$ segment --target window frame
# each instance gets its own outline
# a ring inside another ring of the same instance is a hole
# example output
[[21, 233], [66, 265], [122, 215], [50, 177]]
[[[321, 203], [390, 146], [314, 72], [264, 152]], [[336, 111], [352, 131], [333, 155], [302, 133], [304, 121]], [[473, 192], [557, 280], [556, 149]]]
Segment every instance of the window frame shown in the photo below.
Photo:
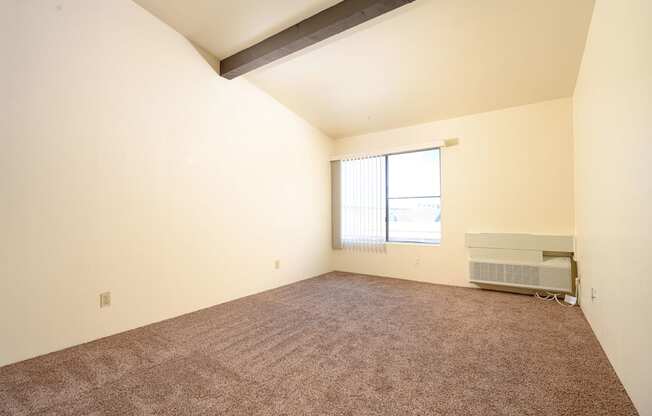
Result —
[[[439, 198], [441, 206], [442, 196], [442, 184], [441, 173], [442, 169], [441, 152], [441, 147], [433, 147], [422, 149], [398, 152], [384, 154], [385, 162], [385, 244], [408, 244], [431, 245], [440, 245], [443, 237], [442, 235], [437, 242], [431, 242], [407, 240], [389, 240], [389, 203], [390, 199], [406, 199], [429, 198]], [[408, 197], [389, 197], [389, 156], [422, 152], [430, 151], [432, 150], [437, 150], [438, 165], [439, 171], [439, 195]], [[440, 224], [442, 223], [441, 219], [442, 215], [440, 207]]]

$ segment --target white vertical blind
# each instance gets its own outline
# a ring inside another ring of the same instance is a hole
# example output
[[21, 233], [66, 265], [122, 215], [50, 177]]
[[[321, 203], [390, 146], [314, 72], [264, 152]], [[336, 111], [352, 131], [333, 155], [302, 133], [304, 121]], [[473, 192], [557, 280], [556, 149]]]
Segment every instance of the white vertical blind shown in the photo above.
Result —
[[386, 212], [386, 183], [385, 166], [386, 160], [384, 156], [376, 156], [341, 160], [341, 225], [342, 249], [381, 252], [385, 250], [386, 226], [385, 220]]

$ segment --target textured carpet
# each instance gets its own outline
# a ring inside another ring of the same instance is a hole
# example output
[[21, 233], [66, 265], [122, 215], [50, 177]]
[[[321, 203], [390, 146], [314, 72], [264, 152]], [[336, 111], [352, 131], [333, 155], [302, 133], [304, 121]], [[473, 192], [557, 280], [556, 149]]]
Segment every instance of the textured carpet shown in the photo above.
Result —
[[315, 415], [563, 415], [612, 416], [637, 414], [579, 309], [567, 308], [525, 296], [341, 273], [332, 273], [41, 357], [0, 368], [0, 414], [5, 415]]

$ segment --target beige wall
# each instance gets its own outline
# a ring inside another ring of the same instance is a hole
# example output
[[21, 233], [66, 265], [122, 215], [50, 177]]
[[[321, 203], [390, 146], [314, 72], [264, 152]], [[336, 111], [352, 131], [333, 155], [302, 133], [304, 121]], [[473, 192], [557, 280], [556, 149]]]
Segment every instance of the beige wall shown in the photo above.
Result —
[[[652, 255], [652, 4], [649, 0], [597, 0], [574, 98], [574, 117], [576, 160], [576, 225], [579, 271], [582, 281], [582, 307], [605, 351], [642, 416], [652, 416]], [[597, 298], [591, 301], [591, 287], [597, 291]]]
[[[3, 0], [2, 15], [15, 26], [3, 25], [3, 38], [13, 42], [3, 45], [1, 78], [14, 86], [0, 97], [3, 106], [12, 108], [8, 124], [2, 128], [0, 150], [0, 365], [76, 344], [329, 271], [330, 265], [329, 139], [244, 80], [228, 81], [218, 77], [184, 38], [128, 0]], [[111, 290], [114, 304], [108, 309], [99, 310], [99, 293]], [[274, 270], [274, 259], [281, 259], [281, 270]]]
[[560, 99], [536, 104], [343, 139], [335, 141], [334, 154], [345, 154], [368, 150], [380, 150], [406, 144], [419, 144], [436, 139], [459, 138], [459, 145], [442, 149], [442, 219], [443, 235], [441, 246], [405, 245], [393, 244], [388, 246], [387, 254], [365, 254], [336, 250], [333, 254], [333, 269], [389, 276], [451, 285], [468, 286], [467, 252], [464, 246], [464, 233], [469, 232], [518, 232], [560, 234], [573, 234], [573, 166], [572, 112], [570, 99]]

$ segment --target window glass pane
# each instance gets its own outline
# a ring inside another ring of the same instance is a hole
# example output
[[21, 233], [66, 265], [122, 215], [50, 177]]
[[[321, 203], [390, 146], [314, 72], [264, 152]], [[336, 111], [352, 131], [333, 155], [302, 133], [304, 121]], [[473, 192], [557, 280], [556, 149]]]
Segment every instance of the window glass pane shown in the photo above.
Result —
[[388, 156], [388, 188], [390, 198], [399, 197], [405, 197], [440, 196], [439, 161], [439, 149], [422, 151], [392, 155]]
[[388, 241], [404, 242], [440, 243], [441, 238], [441, 202], [440, 198], [402, 198], [400, 199], [389, 199], [388, 224]]

